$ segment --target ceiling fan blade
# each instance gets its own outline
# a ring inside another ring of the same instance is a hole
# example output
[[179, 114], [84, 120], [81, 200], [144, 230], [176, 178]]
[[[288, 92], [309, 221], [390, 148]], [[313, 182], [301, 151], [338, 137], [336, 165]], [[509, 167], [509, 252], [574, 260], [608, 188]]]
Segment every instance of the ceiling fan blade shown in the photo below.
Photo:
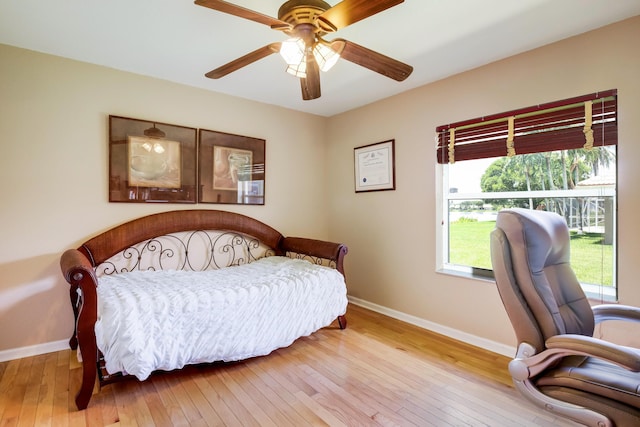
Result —
[[317, 17], [320, 24], [321, 28], [327, 32], [333, 32], [392, 7], [404, 2], [404, 0], [344, 0], [330, 8]]
[[279, 52], [281, 44], [279, 41], [262, 47], [226, 64], [211, 71], [205, 74], [206, 77], [214, 79], [220, 78], [228, 74], [252, 63], [268, 56], [273, 53]]
[[340, 54], [341, 58], [381, 74], [397, 81], [403, 81], [412, 73], [413, 67], [374, 51], [346, 40], [342, 39], [336, 39], [330, 42], [331, 48]]
[[312, 100], [321, 97], [320, 80], [320, 71], [317, 63], [313, 55], [309, 54], [306, 61], [306, 78], [300, 78], [302, 94], [303, 100]]
[[221, 0], [195, 0], [195, 4], [215, 10], [243, 18], [257, 22], [271, 27], [278, 30], [286, 30], [291, 29], [291, 25], [283, 21], [237, 5]]

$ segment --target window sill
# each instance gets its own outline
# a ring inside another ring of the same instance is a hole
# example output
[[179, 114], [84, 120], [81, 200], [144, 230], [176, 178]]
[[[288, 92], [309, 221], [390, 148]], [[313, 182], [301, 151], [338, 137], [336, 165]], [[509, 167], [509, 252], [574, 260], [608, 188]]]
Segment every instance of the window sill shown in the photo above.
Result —
[[584, 285], [583, 283], [582, 287], [589, 300], [592, 304], [605, 303], [618, 303], [615, 289], [611, 287], [602, 287], [595, 285]]
[[[601, 288], [595, 285], [584, 285], [583, 283], [582, 287], [588, 299], [592, 304], [603, 303], [618, 303], [615, 293], [615, 289], [608, 287]], [[495, 279], [491, 276], [493, 272], [489, 271], [480, 274], [469, 271], [460, 270], [449, 268], [437, 269], [436, 274], [441, 274], [449, 276], [454, 276], [481, 282], [495, 284]]]
[[483, 282], [495, 284], [495, 279], [488, 275], [475, 273], [471, 271], [464, 271], [455, 269], [445, 268], [436, 270], [436, 273], [450, 276], [454, 276]]

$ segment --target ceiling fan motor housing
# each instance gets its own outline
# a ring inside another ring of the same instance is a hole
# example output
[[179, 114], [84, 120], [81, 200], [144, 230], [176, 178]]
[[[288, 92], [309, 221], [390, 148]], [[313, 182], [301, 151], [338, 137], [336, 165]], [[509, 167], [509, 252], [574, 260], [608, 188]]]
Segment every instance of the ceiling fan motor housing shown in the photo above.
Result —
[[321, 0], [288, 0], [279, 8], [278, 15], [278, 19], [288, 23], [294, 27], [300, 24], [311, 24], [319, 30], [316, 23], [316, 18], [332, 6]]

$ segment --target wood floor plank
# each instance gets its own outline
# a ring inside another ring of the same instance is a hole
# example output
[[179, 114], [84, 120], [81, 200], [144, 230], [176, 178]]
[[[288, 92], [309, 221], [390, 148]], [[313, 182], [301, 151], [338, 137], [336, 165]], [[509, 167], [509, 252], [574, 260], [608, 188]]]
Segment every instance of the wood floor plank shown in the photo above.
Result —
[[[227, 385], [223, 379], [222, 372], [227, 368], [223, 367], [213, 371], [212, 374], [207, 376], [207, 379], [211, 385], [211, 386], [225, 403], [239, 423], [235, 425], [250, 426], [258, 426], [260, 425], [258, 421], [249, 410], [243, 404], [240, 399]], [[234, 425], [231, 421], [230, 425]]]
[[250, 369], [260, 375], [267, 389], [264, 392], [277, 396], [288, 404], [299, 416], [305, 422], [301, 425], [319, 426], [323, 426], [327, 424], [299, 400], [294, 394], [281, 383], [274, 374], [275, 369], [271, 368], [265, 371], [258, 363], [249, 364]]
[[[193, 424], [202, 418], [198, 408], [194, 405], [193, 400], [189, 397], [184, 385], [180, 378], [181, 374], [172, 375], [171, 373], [164, 373], [159, 375], [167, 386], [166, 390], [167, 392], [165, 397], [168, 398], [169, 393], [171, 394], [179, 406], [186, 419], [189, 424]], [[153, 382], [160, 379], [153, 378]]]
[[44, 426], [51, 425], [51, 420], [53, 413], [53, 409], [55, 385], [56, 368], [58, 361], [58, 356], [54, 353], [50, 353], [46, 355], [40, 385], [39, 398], [35, 414], [35, 425]]
[[223, 425], [240, 425], [241, 423], [219, 393], [206, 379], [206, 374], [204, 374], [194, 378], [195, 383], [207, 400], [210, 406], [215, 410]]
[[44, 365], [45, 355], [34, 356], [26, 381], [24, 395], [19, 418], [17, 426], [31, 426], [35, 424], [35, 408], [37, 407], [39, 398], [41, 377], [44, 369]]
[[160, 396], [156, 393], [144, 393], [143, 397], [152, 417], [154, 425], [159, 426], [169, 425], [173, 424], [173, 422], [170, 413], [164, 405]]
[[12, 400], [9, 398], [12, 393], [17, 378], [20, 371], [21, 360], [13, 360], [6, 362], [2, 362], [3, 368], [0, 378], [0, 396], [5, 396], [5, 398], [0, 400], [0, 421], [8, 419], [10, 415], [6, 415], [12, 405]]
[[[290, 359], [293, 366], [294, 371], [317, 391], [311, 398], [327, 409], [337, 418], [347, 425], [367, 425], [371, 418], [376, 412], [368, 403], [362, 402], [347, 393], [334, 383], [321, 375], [311, 367], [303, 363], [296, 362], [296, 357], [292, 354], [284, 356]], [[375, 422], [370, 425], [377, 425]]]
[[239, 373], [244, 378], [245, 384], [250, 384], [262, 397], [258, 398], [268, 415], [272, 419], [280, 426], [290, 425], [296, 427], [300, 427], [310, 425], [296, 410], [294, 406], [290, 404], [291, 400], [286, 398], [286, 394], [282, 395], [275, 393], [271, 386], [273, 382], [269, 375], [258, 370], [251, 369], [251, 364], [245, 364]]
[[[224, 423], [214, 408], [209, 403], [206, 397], [193, 379], [195, 375], [185, 375], [181, 380], [182, 384], [193, 404], [198, 410], [205, 425], [214, 426], [219, 426], [224, 425]], [[163, 423], [158, 425], [164, 425]]]
[[236, 365], [228, 367], [230, 369], [220, 370], [219, 373], [220, 377], [229, 390], [235, 395], [238, 400], [250, 413], [256, 420], [260, 426], [277, 427], [277, 424], [268, 416], [257, 402], [252, 397], [254, 394], [252, 390], [247, 390], [242, 387], [242, 381], [237, 375], [232, 375], [233, 369], [237, 369]]
[[[402, 397], [388, 389], [385, 383], [378, 381], [374, 373], [369, 369], [371, 365], [364, 366], [348, 362], [348, 359], [341, 357], [339, 352], [330, 349], [338, 347], [330, 340], [323, 341], [324, 347], [319, 346], [320, 341], [316, 341], [313, 345], [309, 345], [302, 349], [306, 357], [314, 360], [313, 364], [322, 376], [329, 378], [348, 394], [362, 402], [370, 402], [374, 412], [371, 416], [372, 420], [384, 421], [385, 425], [402, 423], [395, 413], [402, 408]], [[340, 361], [342, 358], [342, 363], [335, 363], [330, 366], [322, 363], [322, 359], [331, 352], [332, 360]]]
[[112, 387], [119, 416], [119, 423], [124, 426], [128, 426], [135, 427], [139, 426], [136, 417], [137, 406], [136, 406], [133, 389], [136, 387], [135, 380], [125, 381], [120, 383], [116, 383], [106, 386], [108, 387]]
[[90, 426], [97, 425], [113, 424], [119, 421], [119, 417], [112, 418], [108, 418], [107, 412], [112, 412], [117, 414], [117, 411], [110, 411], [109, 408], [113, 407], [117, 410], [117, 405], [115, 397], [111, 392], [113, 388], [105, 387], [106, 388], [92, 397], [92, 403], [86, 410], [82, 411], [84, 413], [86, 424]]
[[329, 425], [333, 427], [344, 427], [348, 425], [337, 417], [327, 408], [322, 405], [302, 391], [295, 392], [295, 394], [299, 401], [315, 414]]
[[148, 426], [366, 426], [573, 426], [577, 425], [557, 418], [525, 401], [513, 387], [507, 369], [509, 358], [491, 353], [351, 304], [348, 310], [349, 327], [344, 330], [332, 325], [266, 356], [235, 363], [220, 363], [189, 367], [181, 371], [154, 374], [144, 383], [131, 378], [96, 389], [88, 408], [77, 412], [74, 399], [81, 381], [81, 367], [74, 352], [69, 350], [0, 363], [0, 427], [21, 425], [113, 427]]
[[69, 379], [71, 373], [69, 367], [69, 355], [70, 351], [65, 351], [57, 352], [57, 361], [55, 369], [54, 388], [54, 397], [51, 418], [51, 425], [54, 426], [66, 427], [70, 424], [67, 415], [72, 408], [69, 407]]
[[166, 375], [157, 375], [151, 377], [151, 384], [153, 384], [155, 392], [149, 394], [156, 394], [162, 403], [168, 415], [171, 422], [169, 425], [178, 426], [188, 426], [189, 423], [182, 409], [178, 400], [172, 391], [170, 386], [165, 379]]

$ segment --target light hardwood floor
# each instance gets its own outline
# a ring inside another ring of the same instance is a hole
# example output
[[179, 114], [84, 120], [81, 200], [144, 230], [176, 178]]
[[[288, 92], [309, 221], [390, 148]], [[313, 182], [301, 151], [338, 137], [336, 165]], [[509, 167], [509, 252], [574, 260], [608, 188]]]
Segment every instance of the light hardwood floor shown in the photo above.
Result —
[[569, 426], [574, 424], [559, 420], [524, 401], [512, 387], [507, 371], [508, 358], [475, 348], [350, 304], [347, 315], [349, 323], [346, 330], [339, 330], [336, 323], [269, 355], [237, 363], [190, 367], [178, 372], [156, 374], [144, 382], [130, 379], [106, 386], [94, 395], [86, 411], [76, 411], [74, 400], [81, 374], [74, 352], [65, 351], [0, 363], [0, 426], [221, 426], [293, 426], [318, 425], [343, 426]]

